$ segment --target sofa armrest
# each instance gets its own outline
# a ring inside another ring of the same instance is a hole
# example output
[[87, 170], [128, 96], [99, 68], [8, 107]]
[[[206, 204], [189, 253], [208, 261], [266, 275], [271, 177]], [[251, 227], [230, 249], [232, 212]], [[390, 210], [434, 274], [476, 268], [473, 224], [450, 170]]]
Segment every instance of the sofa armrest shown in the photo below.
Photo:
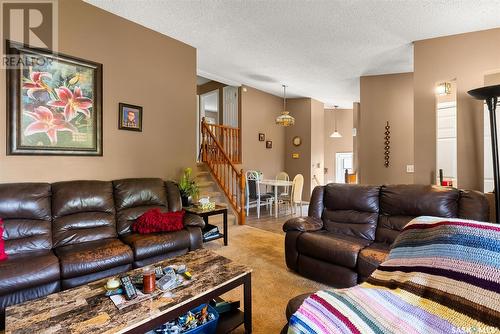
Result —
[[200, 227], [202, 230], [205, 226], [205, 223], [202, 217], [199, 216], [194, 214], [189, 213], [185, 213], [183, 223], [184, 226]]
[[311, 232], [321, 230], [323, 227], [323, 221], [320, 219], [308, 216], [309, 217], [300, 217], [289, 219], [283, 226], [283, 232], [292, 231]]

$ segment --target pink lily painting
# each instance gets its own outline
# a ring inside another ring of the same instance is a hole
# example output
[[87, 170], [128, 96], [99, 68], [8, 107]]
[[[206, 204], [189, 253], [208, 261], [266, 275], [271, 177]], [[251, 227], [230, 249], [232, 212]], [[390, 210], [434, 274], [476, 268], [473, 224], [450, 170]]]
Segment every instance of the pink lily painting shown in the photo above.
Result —
[[24, 61], [20, 62], [19, 67], [8, 70], [7, 83], [9, 98], [8, 154], [69, 155], [102, 155], [102, 64], [61, 54], [54, 54], [50, 50], [34, 49], [15, 42], [9, 41], [7, 45], [8, 54], [15, 55]]
[[22, 146], [47, 149], [86, 149], [96, 147], [97, 128], [95, 110], [95, 90], [93, 69], [74, 63], [60, 61], [56, 62], [49, 62], [42, 65], [23, 68], [21, 72], [22, 78], [20, 102], [22, 107], [19, 115], [20, 127], [18, 135]]

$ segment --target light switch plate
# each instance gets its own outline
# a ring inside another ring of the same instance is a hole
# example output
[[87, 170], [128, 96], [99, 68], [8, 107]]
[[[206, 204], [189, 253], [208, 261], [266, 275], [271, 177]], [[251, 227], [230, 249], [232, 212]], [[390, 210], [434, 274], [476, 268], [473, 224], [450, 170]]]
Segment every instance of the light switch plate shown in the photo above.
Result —
[[406, 165], [406, 172], [409, 173], [414, 173], [414, 165]]

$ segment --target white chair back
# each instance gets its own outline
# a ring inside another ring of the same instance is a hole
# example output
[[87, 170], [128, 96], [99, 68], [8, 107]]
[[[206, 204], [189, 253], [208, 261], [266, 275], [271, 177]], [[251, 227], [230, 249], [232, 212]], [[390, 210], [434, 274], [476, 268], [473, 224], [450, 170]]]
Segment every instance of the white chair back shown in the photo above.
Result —
[[246, 193], [247, 199], [250, 198], [256, 198], [258, 193], [259, 195], [260, 193], [260, 184], [256, 181], [260, 180], [260, 173], [257, 171], [252, 170], [248, 170], [245, 175], [246, 175]]
[[282, 171], [277, 174], [275, 178], [276, 180], [289, 181], [289, 176], [286, 172]]
[[[283, 172], [280, 172], [276, 175], [275, 180], [285, 181], [289, 181], [290, 180], [289, 176], [286, 172], [282, 171]], [[285, 186], [283, 187], [278, 187], [278, 191], [280, 195], [284, 196], [288, 196], [289, 194], [290, 188], [289, 186]]]
[[301, 203], [302, 199], [302, 194], [304, 182], [304, 178], [302, 174], [298, 174], [294, 177], [293, 181], [292, 192], [292, 203]]

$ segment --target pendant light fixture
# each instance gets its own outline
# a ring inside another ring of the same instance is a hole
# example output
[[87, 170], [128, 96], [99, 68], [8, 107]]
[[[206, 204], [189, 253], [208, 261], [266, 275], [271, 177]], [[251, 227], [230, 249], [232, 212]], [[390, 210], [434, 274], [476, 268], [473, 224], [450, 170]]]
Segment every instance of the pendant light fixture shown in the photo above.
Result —
[[337, 127], [337, 110], [338, 106], [334, 106], [334, 132], [330, 134], [330, 138], [340, 138], [343, 136], [338, 132]]
[[295, 121], [294, 117], [290, 116], [288, 111], [286, 111], [286, 85], [282, 85], [283, 87], [284, 92], [283, 97], [283, 110], [280, 115], [276, 117], [276, 124], [282, 126], [286, 127], [294, 125]]

